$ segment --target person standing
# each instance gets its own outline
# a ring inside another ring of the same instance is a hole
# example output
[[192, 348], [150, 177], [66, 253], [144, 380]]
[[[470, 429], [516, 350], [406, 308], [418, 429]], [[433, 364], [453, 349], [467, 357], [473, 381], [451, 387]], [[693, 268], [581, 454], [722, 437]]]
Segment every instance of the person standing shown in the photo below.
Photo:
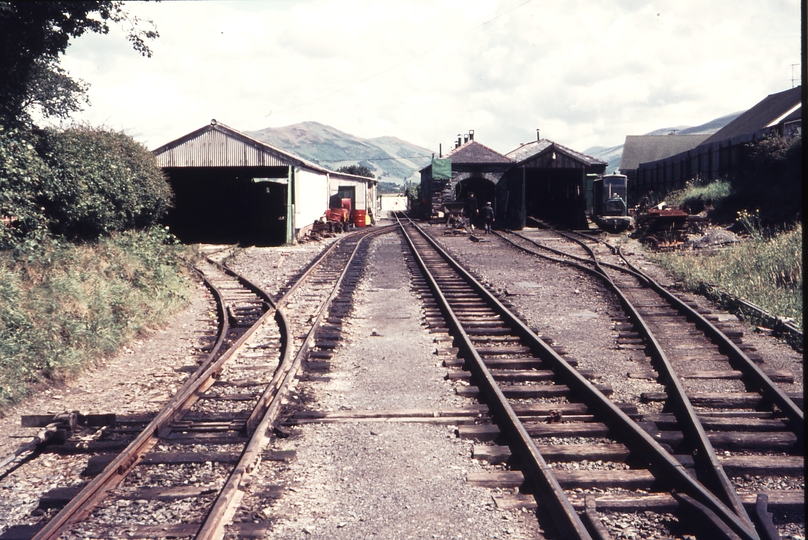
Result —
[[491, 205], [491, 202], [487, 202], [480, 212], [481, 217], [484, 223], [485, 234], [487, 234], [491, 231], [491, 227], [494, 220], [495, 220], [494, 211]]
[[472, 230], [475, 222], [479, 213], [478, 203], [476, 198], [473, 192], [469, 192], [468, 196], [466, 200], [465, 210], [465, 224], [467, 229]]

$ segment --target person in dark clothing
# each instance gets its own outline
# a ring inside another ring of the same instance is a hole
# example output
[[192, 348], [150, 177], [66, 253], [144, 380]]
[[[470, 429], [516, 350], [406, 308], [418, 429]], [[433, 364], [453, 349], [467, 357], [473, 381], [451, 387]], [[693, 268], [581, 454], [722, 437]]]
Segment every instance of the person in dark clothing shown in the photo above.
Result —
[[476, 221], [479, 213], [478, 203], [476, 198], [473, 192], [469, 192], [468, 196], [466, 200], [465, 211], [465, 222], [466, 228], [470, 230], [473, 229], [474, 222]]
[[485, 234], [488, 234], [491, 230], [491, 226], [494, 220], [495, 220], [494, 211], [491, 205], [491, 202], [487, 202], [485, 206], [480, 210], [480, 215], [484, 223]]

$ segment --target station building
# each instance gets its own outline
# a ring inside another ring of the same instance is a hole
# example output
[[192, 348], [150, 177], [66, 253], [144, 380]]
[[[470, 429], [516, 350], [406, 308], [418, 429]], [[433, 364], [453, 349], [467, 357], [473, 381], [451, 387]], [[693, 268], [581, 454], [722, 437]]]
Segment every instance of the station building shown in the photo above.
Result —
[[213, 120], [209, 124], [153, 151], [174, 192], [174, 206], [167, 219], [170, 230], [184, 242], [235, 243], [263, 245], [278, 245], [295, 242], [309, 231], [314, 223], [325, 214], [331, 196], [335, 194], [351, 200], [351, 208], [365, 213], [374, 219], [378, 215], [375, 179], [331, 171]]

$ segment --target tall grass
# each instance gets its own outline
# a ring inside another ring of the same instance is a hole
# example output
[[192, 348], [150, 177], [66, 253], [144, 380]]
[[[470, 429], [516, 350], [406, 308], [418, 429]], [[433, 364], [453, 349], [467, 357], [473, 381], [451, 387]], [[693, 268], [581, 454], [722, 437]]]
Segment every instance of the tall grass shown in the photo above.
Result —
[[733, 193], [731, 185], [728, 181], [721, 180], [717, 180], [709, 183], [704, 184], [694, 181], [688, 182], [688, 184], [684, 189], [671, 192], [666, 195], [665, 200], [670, 205], [689, 209], [693, 213], [698, 213], [707, 205], [714, 206], [718, 205]]
[[798, 223], [793, 229], [772, 235], [761, 228], [755, 214], [741, 213], [739, 220], [749, 229], [750, 237], [743, 242], [726, 248], [711, 256], [687, 252], [657, 254], [653, 256], [659, 263], [685, 282], [688, 289], [697, 290], [700, 282], [717, 286], [733, 295], [757, 305], [774, 316], [792, 318], [800, 329], [803, 325], [802, 302], [803, 295], [802, 266], [802, 226]]
[[34, 383], [68, 377], [112, 354], [141, 331], [156, 325], [189, 301], [192, 284], [182, 258], [188, 254], [188, 248], [167, 243], [165, 233], [158, 228], [148, 232], [124, 232], [95, 242], [80, 245], [51, 241], [0, 252], [0, 399], [0, 406], [16, 401], [28, 393]]

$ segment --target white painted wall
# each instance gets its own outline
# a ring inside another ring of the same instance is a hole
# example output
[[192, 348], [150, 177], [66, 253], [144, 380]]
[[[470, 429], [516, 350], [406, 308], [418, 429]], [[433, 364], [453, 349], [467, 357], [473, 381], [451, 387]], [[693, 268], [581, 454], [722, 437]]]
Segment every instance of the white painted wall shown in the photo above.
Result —
[[324, 173], [318, 173], [298, 168], [295, 168], [294, 189], [295, 189], [294, 200], [295, 207], [294, 224], [296, 230], [310, 225], [324, 215], [328, 207], [329, 187], [328, 176]]
[[380, 204], [380, 217], [388, 217], [391, 212], [403, 211], [407, 210], [407, 198], [405, 195], [389, 194], [383, 194], [379, 196]]

